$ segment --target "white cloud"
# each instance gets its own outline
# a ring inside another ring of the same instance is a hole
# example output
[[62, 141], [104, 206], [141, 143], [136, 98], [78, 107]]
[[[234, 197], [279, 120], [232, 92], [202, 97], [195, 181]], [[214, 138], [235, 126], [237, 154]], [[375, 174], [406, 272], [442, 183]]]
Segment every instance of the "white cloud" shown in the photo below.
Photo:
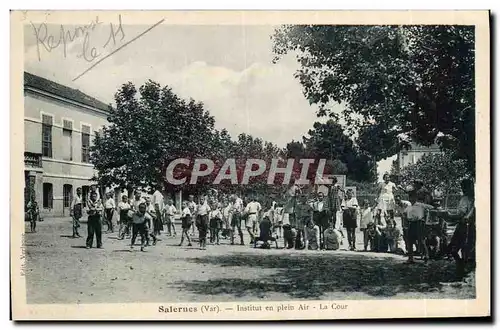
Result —
[[[75, 82], [71, 81], [91, 64], [76, 56], [81, 52], [81, 41], [76, 40], [67, 46], [67, 55], [64, 59], [62, 48], [58, 48], [49, 53], [43, 51], [41, 62], [38, 58], [36, 46], [32, 45], [25, 52], [25, 70], [78, 89], [107, 103], [113, 101], [113, 95], [121, 84], [131, 80], [137, 86], [149, 79], [171, 86], [176, 93], [185, 98], [193, 98], [204, 103], [206, 107], [216, 119], [216, 125], [220, 128], [226, 128], [234, 137], [242, 132], [249, 133], [282, 146], [293, 139], [301, 139], [316, 120], [315, 107], [310, 105], [303, 95], [301, 86], [293, 76], [297, 67], [294, 59], [285, 59], [277, 64], [271, 64], [270, 43], [268, 34], [264, 34], [258, 39], [260, 31], [248, 28], [246, 34], [251, 42], [251, 49], [234, 48], [230, 40], [226, 42], [215, 35], [207, 36], [213, 40], [203, 40], [192, 33], [186, 35], [186, 40], [179, 38], [157, 44], [150, 44], [144, 41], [134, 47], [128, 46], [118, 53], [103, 61]], [[248, 56], [239, 54], [233, 56], [219, 47], [223, 44], [227, 44], [227, 51], [236, 49], [235, 52], [252, 52]], [[220, 46], [208, 53], [206, 44], [211, 42]], [[203, 49], [207, 54], [199, 53], [200, 49], [193, 40], [204, 43]], [[137, 50], [145, 46], [153, 48], [153, 52]], [[225, 30], [224, 37], [229, 39], [230, 32]], [[241, 63], [234, 58], [242, 58], [247, 63]], [[172, 48], [179, 50], [173, 53]], [[235, 40], [240, 37], [236, 33]], [[262, 40], [260, 45], [256, 40]], [[173, 68], [172, 62], [177, 63]], [[211, 60], [202, 60], [203, 57]]]

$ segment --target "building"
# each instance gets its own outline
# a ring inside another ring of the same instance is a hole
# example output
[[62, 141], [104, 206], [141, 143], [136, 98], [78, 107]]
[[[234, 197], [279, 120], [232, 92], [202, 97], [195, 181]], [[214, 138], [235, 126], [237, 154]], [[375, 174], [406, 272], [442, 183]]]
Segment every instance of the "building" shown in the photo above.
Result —
[[82, 187], [84, 198], [92, 182], [90, 180], [95, 172], [89, 158], [90, 145], [96, 132], [107, 124], [108, 105], [79, 91], [38, 76], [24, 72], [24, 114], [25, 148], [24, 152], [25, 166], [25, 200], [35, 197], [39, 205], [42, 216], [68, 216], [70, 204], [77, 187]]
[[409, 165], [414, 164], [420, 159], [423, 155], [433, 153], [441, 153], [440, 149], [437, 145], [433, 145], [428, 147], [418, 145], [415, 143], [411, 143], [411, 148], [405, 149], [399, 152], [397, 156], [397, 163], [400, 170]]
[[[97, 173], [90, 161], [90, 147], [96, 132], [109, 123], [107, 122], [109, 106], [102, 102], [77, 90], [29, 73], [24, 72], [24, 123], [25, 139], [24, 162], [25, 183], [24, 187], [25, 203], [34, 197], [38, 203], [42, 217], [54, 217], [69, 216], [71, 202], [78, 186], [82, 188], [83, 198], [86, 199], [91, 185], [97, 183], [90, 180]], [[173, 196], [177, 209], [181, 209], [182, 193], [178, 192]], [[129, 194], [126, 190], [115, 189], [115, 202], [119, 202], [122, 193]]]

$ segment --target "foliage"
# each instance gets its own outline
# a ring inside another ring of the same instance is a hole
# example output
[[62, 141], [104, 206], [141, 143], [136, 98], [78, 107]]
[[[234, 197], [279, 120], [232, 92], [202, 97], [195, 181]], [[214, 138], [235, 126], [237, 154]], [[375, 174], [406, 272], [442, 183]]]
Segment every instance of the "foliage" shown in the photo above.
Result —
[[[449, 25], [431, 26], [351, 26], [325, 25], [288, 25], [277, 29], [273, 37], [273, 49], [277, 60], [291, 51], [296, 53], [300, 68], [295, 75], [303, 86], [304, 93], [311, 103], [319, 105], [319, 116], [341, 117], [346, 123], [347, 128], [351, 133], [359, 129], [359, 146], [379, 160], [392, 156], [411, 141], [427, 146], [436, 142], [453, 154], [454, 158], [465, 159], [470, 172], [474, 172], [475, 160], [475, 143], [474, 28], [470, 26]], [[341, 103], [346, 106], [340, 115], [332, 112], [331, 107], [333, 103]]]
[[466, 165], [467, 165], [465, 160], [454, 160], [451, 154], [445, 153], [438, 153], [436, 154], [425, 154], [414, 164], [406, 166], [402, 169], [398, 181], [404, 186], [412, 183], [413, 180], [417, 179], [421, 179], [426, 187], [432, 191], [435, 189], [439, 189], [446, 194], [458, 194], [461, 192], [460, 183], [461, 180], [469, 176]]
[[[156, 82], [148, 81], [138, 89], [130, 82], [123, 85], [115, 95], [116, 109], [110, 109], [109, 121], [110, 125], [105, 127], [102, 132], [96, 135], [91, 151], [91, 160], [97, 171], [97, 179], [102, 186], [139, 187], [151, 187], [159, 186], [170, 193], [181, 189], [186, 193], [198, 193], [207, 190], [227, 158], [238, 158], [239, 179], [247, 158], [255, 158], [267, 160], [281, 156], [283, 151], [273, 144], [246, 134], [239, 134], [237, 141], [233, 140], [226, 130], [215, 130], [215, 120], [201, 103], [191, 100], [187, 101], [180, 98], [168, 87], [162, 87]], [[215, 168], [211, 176], [199, 178], [196, 185], [189, 184], [190, 170], [177, 166], [173, 176], [187, 175], [187, 184], [179, 185], [171, 185], [166, 180], [165, 174], [167, 165], [172, 161], [179, 158], [191, 159], [191, 166], [195, 159], [202, 158], [213, 160]], [[217, 189], [230, 192], [237, 188], [223, 180]], [[244, 189], [262, 188], [263, 182], [252, 182]]]
[[286, 150], [287, 157], [297, 159], [301, 158], [326, 159], [329, 173], [338, 174], [345, 174], [350, 178], [360, 181], [374, 181], [376, 174], [376, 167], [371, 157], [358, 148], [350, 137], [346, 135], [342, 126], [332, 119], [324, 123], [315, 122], [312, 129], [308, 130], [308, 136], [303, 137], [303, 142], [293, 141], [288, 144]]

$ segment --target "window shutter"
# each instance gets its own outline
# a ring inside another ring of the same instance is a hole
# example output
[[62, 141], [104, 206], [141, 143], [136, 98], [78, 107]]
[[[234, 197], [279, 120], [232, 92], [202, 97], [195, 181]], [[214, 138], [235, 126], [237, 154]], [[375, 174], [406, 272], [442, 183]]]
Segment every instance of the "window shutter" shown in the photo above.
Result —
[[46, 125], [52, 125], [53, 123], [53, 118], [51, 116], [45, 115], [43, 113], [42, 118], [42, 123]]
[[72, 121], [67, 120], [63, 120], [63, 128], [67, 130], [71, 130], [73, 129], [73, 125]]

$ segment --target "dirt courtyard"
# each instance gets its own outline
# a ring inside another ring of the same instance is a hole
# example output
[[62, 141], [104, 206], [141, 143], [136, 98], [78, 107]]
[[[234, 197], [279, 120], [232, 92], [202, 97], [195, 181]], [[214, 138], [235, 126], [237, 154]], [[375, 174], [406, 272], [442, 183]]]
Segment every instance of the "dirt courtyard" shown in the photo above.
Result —
[[[454, 263], [446, 260], [432, 261], [426, 264], [420, 261], [413, 265], [404, 264], [405, 257], [382, 253], [340, 251], [302, 251], [279, 249], [268, 250], [238, 245], [231, 246], [227, 240], [223, 240], [219, 246], [209, 245], [207, 250], [199, 250], [195, 241], [193, 247], [177, 246], [181, 238], [167, 237], [163, 232], [157, 245], [148, 248], [146, 252], [141, 252], [138, 245], [132, 252], [129, 248], [130, 240], [117, 240], [117, 234], [103, 234], [103, 249], [85, 249], [86, 223], [82, 222], [80, 233], [83, 238], [71, 239], [71, 220], [67, 218], [46, 218], [44, 222], [38, 223], [36, 233], [30, 233], [28, 228], [25, 237], [25, 250], [26, 260], [24, 271], [27, 284], [27, 301], [31, 304], [71, 303], [186, 302], [255, 301], [264, 299], [270, 301], [298, 300], [397, 299], [470, 299], [475, 297], [475, 281], [455, 282]], [[362, 242], [358, 233], [358, 249], [363, 249]]]

